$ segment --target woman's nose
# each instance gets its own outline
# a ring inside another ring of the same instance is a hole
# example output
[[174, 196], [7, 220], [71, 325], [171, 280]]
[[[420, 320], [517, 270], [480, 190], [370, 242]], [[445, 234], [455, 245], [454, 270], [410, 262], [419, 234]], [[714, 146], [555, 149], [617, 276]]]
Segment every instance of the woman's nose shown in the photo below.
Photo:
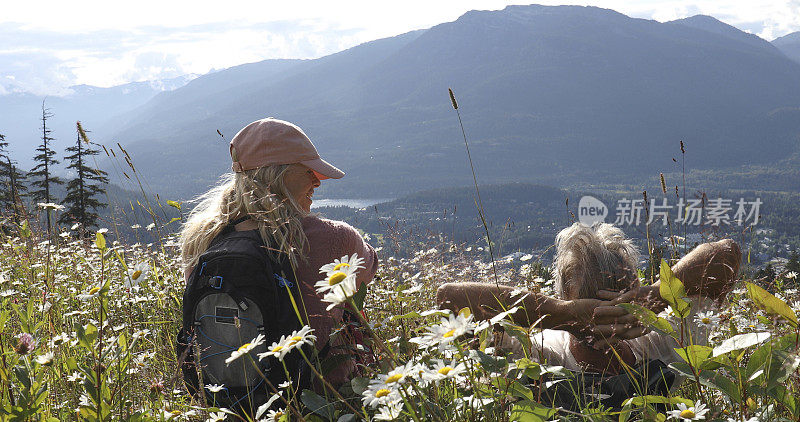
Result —
[[321, 182], [315, 172], [312, 175], [312, 186], [315, 188], [319, 187], [321, 184]]

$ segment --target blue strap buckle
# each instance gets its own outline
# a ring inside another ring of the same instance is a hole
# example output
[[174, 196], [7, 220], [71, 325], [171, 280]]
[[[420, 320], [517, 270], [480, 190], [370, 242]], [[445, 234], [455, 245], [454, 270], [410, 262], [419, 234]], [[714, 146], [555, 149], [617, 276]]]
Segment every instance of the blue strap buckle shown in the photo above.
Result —
[[293, 288], [295, 284], [285, 278], [277, 274], [274, 274], [274, 276], [278, 281], [279, 288], [280, 287], [286, 287]]
[[218, 290], [222, 288], [223, 277], [221, 276], [214, 276], [209, 278], [209, 283], [210, 287]]

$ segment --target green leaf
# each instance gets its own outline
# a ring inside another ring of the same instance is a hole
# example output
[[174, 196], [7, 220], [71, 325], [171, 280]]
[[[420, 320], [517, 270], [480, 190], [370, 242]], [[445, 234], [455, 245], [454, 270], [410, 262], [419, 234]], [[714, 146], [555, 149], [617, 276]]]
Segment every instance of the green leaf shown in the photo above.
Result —
[[800, 355], [794, 353], [790, 353], [780, 350], [773, 350], [772, 356], [773, 358], [772, 362], [769, 367], [768, 376], [768, 387], [785, 382], [788, 377], [792, 375], [800, 365]]
[[356, 306], [359, 311], [363, 309], [363, 305], [365, 300], [368, 288], [368, 283], [363, 283], [359, 288], [352, 298]]
[[623, 406], [642, 407], [648, 404], [670, 404], [674, 405], [680, 403], [686, 404], [688, 406], [692, 406], [695, 404], [692, 400], [679, 397], [668, 397], [652, 395], [647, 395], [643, 396], [639, 396], [628, 399], [623, 402]]
[[523, 400], [514, 405], [511, 410], [510, 417], [510, 421], [531, 422], [538, 422], [550, 420], [557, 413], [557, 409], [547, 408], [533, 401], [527, 400]]
[[524, 328], [506, 321], [503, 321], [501, 325], [502, 325], [505, 331], [504, 335], [509, 335], [519, 341], [525, 351], [533, 350], [533, 347], [528, 330]]
[[25, 219], [21, 224], [19, 228], [19, 234], [21, 238], [28, 238], [32, 236], [32, 231], [31, 231], [29, 222]]
[[759, 344], [771, 337], [771, 332], [760, 332], [758, 333], [747, 333], [734, 336], [722, 342], [720, 345], [713, 349], [712, 357], [716, 357], [730, 352], [747, 348]]
[[751, 356], [747, 364], [745, 372], [745, 377], [750, 378], [758, 370], [764, 366], [770, 356], [771, 356], [772, 350], [787, 350], [795, 345], [798, 340], [798, 334], [790, 334], [765, 344], [756, 349]]
[[181, 203], [173, 200], [168, 200], [166, 201], [168, 205], [173, 207], [179, 210], [181, 210]]
[[104, 251], [106, 248], [106, 241], [103, 235], [103, 234], [98, 232], [96, 235], [95, 244], [99, 250]]
[[98, 330], [93, 324], [89, 323], [85, 326], [78, 325], [77, 330], [77, 334], [80, 344], [88, 348], [91, 348], [93, 343], [97, 339], [98, 335]]
[[304, 390], [301, 395], [301, 400], [306, 407], [314, 413], [324, 417], [328, 420], [334, 419], [334, 405], [330, 403], [324, 398], [310, 390]]
[[356, 377], [350, 381], [351, 388], [355, 394], [360, 395], [365, 391], [369, 384], [370, 379], [362, 377]]
[[491, 372], [503, 372], [508, 365], [507, 359], [503, 357], [497, 357], [491, 356], [485, 353], [478, 350], [470, 350], [470, 355], [477, 355], [479, 361], [484, 370]]
[[532, 391], [517, 381], [498, 377], [491, 380], [491, 384], [496, 387], [498, 391], [506, 393], [511, 396], [532, 401], [535, 401]]
[[660, 270], [660, 286], [659, 291], [662, 298], [670, 305], [680, 318], [686, 318], [689, 314], [691, 307], [690, 303], [683, 299], [686, 295], [685, 289], [683, 283], [674, 274], [666, 261], [662, 259]]
[[765, 310], [768, 314], [781, 317], [788, 321], [792, 327], [797, 328], [798, 324], [798, 320], [794, 311], [783, 300], [779, 299], [762, 288], [750, 282], [745, 282], [750, 298], [756, 303], [756, 305]]
[[798, 406], [797, 400], [794, 396], [792, 392], [786, 389], [786, 387], [782, 385], [779, 385], [772, 389], [768, 393], [768, 395], [776, 400], [780, 403], [784, 405], [793, 415], [797, 416], [800, 412], [800, 406]]
[[[738, 387], [731, 380], [726, 377], [719, 371], [702, 370], [698, 372], [698, 377], [701, 384], [710, 388], [721, 391], [730, 397], [734, 402], [739, 403], [741, 399]], [[669, 365], [670, 368], [689, 378], [694, 379], [695, 375], [690, 366], [682, 362], [676, 362]]]
[[656, 329], [666, 334], [671, 334], [675, 332], [674, 328], [672, 326], [666, 319], [659, 317], [651, 310], [636, 304], [626, 303], [616, 305], [623, 308], [629, 313], [633, 315], [645, 325]]
[[699, 368], [711, 355], [713, 350], [710, 346], [695, 345], [691, 345], [685, 348], [675, 348], [676, 353], [685, 361], [695, 368]]

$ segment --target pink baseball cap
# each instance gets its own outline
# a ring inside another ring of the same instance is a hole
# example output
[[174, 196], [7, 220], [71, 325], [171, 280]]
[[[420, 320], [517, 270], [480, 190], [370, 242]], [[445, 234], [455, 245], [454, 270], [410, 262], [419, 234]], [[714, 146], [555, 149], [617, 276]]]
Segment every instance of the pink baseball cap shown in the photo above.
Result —
[[337, 179], [344, 176], [344, 172], [325, 161], [321, 159], [314, 145], [303, 131], [292, 123], [270, 117], [250, 123], [237, 133], [230, 142], [230, 151], [233, 160], [235, 149], [236, 157], [232, 164], [232, 169], [235, 173], [270, 165], [300, 163], [312, 169], [320, 180], [331, 178]]

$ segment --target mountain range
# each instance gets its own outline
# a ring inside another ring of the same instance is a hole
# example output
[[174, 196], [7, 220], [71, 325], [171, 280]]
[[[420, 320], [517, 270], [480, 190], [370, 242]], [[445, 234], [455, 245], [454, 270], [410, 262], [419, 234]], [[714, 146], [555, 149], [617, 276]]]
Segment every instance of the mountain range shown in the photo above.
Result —
[[[628, 183], [677, 170], [683, 140], [688, 167], [713, 175], [784, 168], [786, 178], [799, 180], [800, 89], [799, 34], [783, 37], [771, 43], [705, 15], [667, 22], [632, 18], [611, 10], [589, 6], [511, 6], [499, 11], [470, 11], [453, 22], [364, 44], [314, 60], [271, 60], [239, 66], [199, 77], [179, 88], [155, 95], [145, 103], [98, 124], [96, 138], [106, 143], [120, 141], [131, 155], [139, 173], [165, 195], [184, 199], [203, 191], [230, 167], [227, 142], [245, 124], [268, 115], [292, 121], [307, 131], [323, 157], [348, 173], [344, 180], [325, 182], [320, 193], [328, 197], [391, 197], [432, 187], [463, 186], [473, 181], [458, 119], [462, 120], [478, 180], [482, 183], [529, 182], [561, 186], [573, 184]], [[447, 90], [452, 87], [460, 106], [457, 115], [450, 102]], [[734, 183], [752, 183], [742, 177]]]
[[53, 116], [48, 121], [48, 126], [52, 131], [53, 147], [60, 155], [66, 147], [74, 144], [77, 138], [76, 121], [80, 120], [86, 129], [94, 131], [117, 115], [130, 112], [146, 103], [159, 93], [176, 89], [183, 86], [199, 75], [186, 75], [169, 79], [130, 83], [106, 88], [86, 85], [70, 86], [65, 95], [44, 97], [21, 91], [14, 91], [13, 87], [6, 87], [10, 93], [0, 96], [0, 131], [7, 139], [12, 156], [24, 170], [33, 166], [34, 148], [41, 142], [42, 108], [43, 104]]

